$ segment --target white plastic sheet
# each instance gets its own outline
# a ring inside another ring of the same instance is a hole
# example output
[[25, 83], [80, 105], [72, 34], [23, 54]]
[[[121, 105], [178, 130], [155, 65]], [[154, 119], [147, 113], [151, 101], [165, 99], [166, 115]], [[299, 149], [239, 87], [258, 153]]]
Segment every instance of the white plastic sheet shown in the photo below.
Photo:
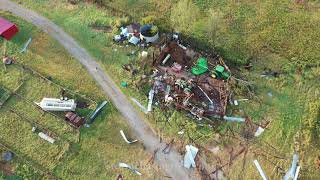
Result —
[[195, 147], [191, 145], [186, 145], [186, 153], [184, 157], [184, 167], [189, 169], [189, 168], [193, 167], [194, 168], [196, 167], [195, 160], [195, 158], [198, 152], [198, 148]]

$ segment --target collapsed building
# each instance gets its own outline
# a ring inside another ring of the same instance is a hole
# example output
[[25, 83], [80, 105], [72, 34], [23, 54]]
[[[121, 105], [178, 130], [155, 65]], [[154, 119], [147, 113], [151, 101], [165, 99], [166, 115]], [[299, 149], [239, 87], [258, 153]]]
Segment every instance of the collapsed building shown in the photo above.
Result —
[[228, 83], [231, 73], [229, 69], [221, 58], [215, 58], [205, 57], [199, 53], [180, 44], [178, 39], [174, 38], [161, 44], [159, 57], [153, 59], [153, 67], [156, 69], [151, 77], [153, 78], [153, 85], [149, 95], [149, 103], [153, 97], [157, 98], [161, 105], [168, 107], [173, 106], [180, 110], [185, 110], [191, 113], [195, 117], [200, 120], [204, 118], [222, 118], [225, 116], [228, 99], [230, 92]]

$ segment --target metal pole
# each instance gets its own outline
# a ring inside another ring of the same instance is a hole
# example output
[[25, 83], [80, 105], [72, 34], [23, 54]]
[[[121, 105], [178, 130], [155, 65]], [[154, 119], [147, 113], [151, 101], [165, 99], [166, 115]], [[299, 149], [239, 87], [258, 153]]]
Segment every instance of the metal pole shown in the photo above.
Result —
[[259, 173], [263, 179], [264, 180], [268, 180], [268, 179], [261, 167], [258, 161], [256, 160], [254, 160], [254, 163], [259, 172]]

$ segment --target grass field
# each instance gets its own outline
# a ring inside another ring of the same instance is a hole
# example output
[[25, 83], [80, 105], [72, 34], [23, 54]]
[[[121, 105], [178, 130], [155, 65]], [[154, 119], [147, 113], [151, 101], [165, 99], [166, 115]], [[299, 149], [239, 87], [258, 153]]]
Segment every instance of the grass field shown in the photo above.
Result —
[[[124, 169], [119, 169], [116, 164], [123, 161], [140, 169], [146, 179], [152, 179], [159, 174], [158, 166], [147, 163], [151, 155], [147, 154], [140, 143], [129, 146], [122, 139], [119, 132], [121, 128], [129, 135], [131, 134], [127, 125], [110, 102], [95, 121], [90, 128], [82, 128], [80, 132], [64, 122], [62, 114], [52, 114], [44, 112], [32, 103], [38, 102], [44, 97], [60, 97], [61, 87], [69, 89], [68, 94], [82, 100], [87, 100], [91, 105], [87, 109], [79, 110], [79, 114], [86, 115], [95, 108], [97, 102], [101, 102], [107, 98], [78, 62], [66, 53], [63, 47], [33, 26], [5, 12], [0, 11], [0, 15], [18, 24], [20, 31], [11, 42], [6, 43], [8, 55], [15, 58], [18, 64], [11, 65], [6, 68], [0, 66], [0, 85], [11, 91], [16, 91], [17, 95], [12, 95], [0, 110], [0, 143], [18, 154], [9, 165], [13, 173], [26, 179], [32, 179], [52, 176], [64, 179], [86, 179], [93, 177], [100, 179], [116, 178], [118, 174], [135, 179], [139, 177]], [[53, 145], [41, 139], [30, 131], [34, 125], [41, 130], [50, 134], [57, 140]], [[19, 50], [31, 35], [33, 39], [27, 53], [20, 54]], [[28, 69], [23, 69], [22, 65], [39, 73], [34, 74]], [[3, 47], [3, 40], [0, 40], [1, 50]], [[0, 148], [2, 152], [6, 148]], [[45, 78], [40, 77], [39, 74]]]
[[[107, 25], [124, 18], [118, 18], [125, 12], [139, 20], [146, 15], [154, 15], [159, 26], [169, 31], [176, 28], [187, 35], [188, 39], [195, 39], [196, 45], [207, 47], [213, 47], [221, 53], [235, 73], [234, 75], [250, 82], [254, 88], [254, 97], [249, 97], [244, 88], [238, 88], [234, 89], [237, 98], [249, 98], [249, 101], [243, 102], [231, 112], [238, 112], [243, 115], [248, 114], [255, 123], [270, 121], [268, 128], [262, 136], [257, 139], [258, 143], [267, 142], [277, 149], [277, 153], [285, 156], [285, 160], [280, 160], [271, 156], [267, 158], [252, 152], [248, 156], [245, 170], [239, 167], [243, 160], [236, 161], [230, 168], [234, 170], [227, 175], [232, 179], [237, 179], [238, 174], [255, 179], [259, 176], [252, 163], [255, 158], [259, 160], [269, 177], [276, 179], [280, 178], [290, 165], [294, 147], [298, 150], [301, 160], [302, 169], [301, 174], [301, 179], [319, 179], [319, 171], [315, 161], [320, 152], [318, 140], [319, 136], [319, 108], [320, 104], [319, 79], [320, 74], [319, 61], [319, 52], [317, 47], [319, 35], [319, 19], [318, 6], [316, 2], [310, 2], [308, 7], [281, 1], [277, 2], [271, 0], [258, 3], [240, 3], [225, 1], [207, 1], [197, 0], [195, 4], [184, 7], [182, 3], [171, 9], [173, 2], [163, 1], [137, 1], [137, 2], [122, 0], [107, 4], [115, 9], [98, 8], [94, 5], [81, 3], [77, 5], [71, 5], [63, 1], [35, 1], [26, 0], [20, 1], [24, 6], [33, 9], [46, 16], [62, 27], [70, 34], [99, 61], [118, 84], [122, 81], [134, 82], [132, 78], [120, 68], [123, 64], [134, 61], [142, 62], [135, 58], [130, 58], [125, 55], [136, 48], [119, 46], [111, 43], [112, 34], [97, 32], [90, 28], [90, 24], [99, 23]], [[198, 127], [184, 116], [174, 111], [171, 117], [171, 125], [161, 122], [165, 119], [162, 113], [156, 110], [154, 117], [149, 118], [154, 127], [165, 134], [165, 138], [176, 136], [181, 127], [185, 128], [188, 135], [199, 144], [204, 145], [209, 144], [216, 137], [216, 133], [224, 134], [229, 126], [236, 131], [241, 131], [243, 127], [235, 124], [224, 124], [214, 129], [207, 127]], [[129, 96], [133, 96], [146, 103], [146, 91], [132, 88], [129, 82], [129, 87], [122, 90]], [[281, 73], [279, 78], [263, 78], [259, 76], [266, 67]], [[241, 65], [245, 63], [250, 60], [253, 65], [253, 71], [246, 71]], [[185, 18], [172, 21], [171, 17], [179, 17], [180, 12], [176, 9], [188, 10], [180, 16]], [[259, 143], [250, 145], [254, 151], [265, 147], [259, 147]], [[188, 143], [188, 136], [175, 138]], [[223, 149], [227, 149], [223, 140], [219, 145]], [[278, 166], [284, 170], [281, 171], [274, 170]], [[193, 14], [187, 13], [192, 10]]]

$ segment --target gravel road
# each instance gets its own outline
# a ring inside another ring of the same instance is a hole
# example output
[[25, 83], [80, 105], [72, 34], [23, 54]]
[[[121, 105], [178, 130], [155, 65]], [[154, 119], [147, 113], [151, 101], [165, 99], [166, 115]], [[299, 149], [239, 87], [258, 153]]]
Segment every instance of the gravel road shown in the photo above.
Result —
[[[0, 0], [0, 9], [12, 12], [12, 13], [33, 24], [47, 33], [65, 47], [65, 49], [81, 63], [100, 86], [126, 120], [139, 140], [143, 143], [147, 151], [153, 154], [154, 150], [159, 149], [161, 150], [156, 154], [155, 160], [166, 175], [178, 180], [196, 179], [190, 172], [183, 168], [181, 161], [182, 161], [182, 157], [176, 150], [172, 150], [169, 154], [164, 154], [160, 151], [165, 147], [165, 143], [160, 143], [156, 135], [145, 122], [143, 117], [140, 116], [132, 105], [131, 105], [126, 97], [111, 79], [101, 68], [94, 58], [61, 28], [46, 18], [30, 10], [24, 8], [19, 5], [8, 0]], [[160, 176], [159, 179], [163, 179]]]

